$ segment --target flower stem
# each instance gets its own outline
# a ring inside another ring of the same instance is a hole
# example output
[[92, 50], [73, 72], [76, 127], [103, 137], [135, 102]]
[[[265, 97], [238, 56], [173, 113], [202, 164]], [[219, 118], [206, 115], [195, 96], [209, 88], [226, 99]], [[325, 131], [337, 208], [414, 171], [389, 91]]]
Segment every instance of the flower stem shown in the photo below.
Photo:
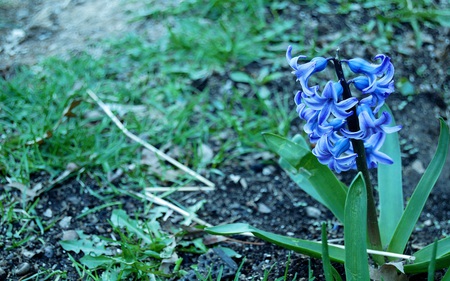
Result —
[[[370, 176], [366, 160], [366, 155], [363, 140], [351, 139], [353, 149], [357, 155], [356, 162], [357, 169], [362, 172], [365, 182], [367, 193], [367, 226], [369, 242], [371, 249], [376, 250], [382, 250], [382, 247], [378, 223], [378, 219]], [[336, 58], [332, 59], [338, 79], [343, 88], [343, 99], [351, 98], [352, 96], [349, 86], [345, 78], [341, 62]], [[350, 131], [355, 132], [360, 131], [356, 105], [350, 110], [354, 113], [347, 118], [347, 124]], [[379, 264], [383, 264], [385, 259], [381, 256], [373, 256], [374, 260]]]

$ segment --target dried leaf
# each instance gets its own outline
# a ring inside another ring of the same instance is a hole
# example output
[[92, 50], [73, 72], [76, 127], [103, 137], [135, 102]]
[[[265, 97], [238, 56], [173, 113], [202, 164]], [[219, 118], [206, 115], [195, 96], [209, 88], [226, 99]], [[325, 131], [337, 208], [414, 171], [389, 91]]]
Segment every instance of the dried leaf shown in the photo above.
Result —
[[66, 167], [66, 170], [62, 172], [60, 176], [59, 176], [54, 180], [49, 183], [52, 185], [53, 185], [56, 183], [60, 182], [66, 178], [73, 172], [79, 169], [79, 168], [76, 164], [71, 162], [72, 163], [68, 163]]
[[376, 269], [375, 268], [371, 268], [371, 273], [370, 271], [371, 279], [371, 280], [380, 281], [406, 281], [408, 280], [407, 276], [403, 273], [403, 264], [400, 262], [390, 262], [392, 263], [387, 263]]
[[110, 182], [110, 183], [116, 180], [122, 176], [124, 172], [123, 169], [119, 168], [113, 173], [112, 172], [108, 172], [107, 177], [108, 182]]
[[34, 140], [29, 141], [24, 144], [27, 146], [29, 146], [37, 144], [39, 145], [43, 143], [44, 143], [45, 139], [48, 139], [52, 137], [53, 135], [52, 131], [48, 131], [41, 137], [39, 137]]
[[160, 265], [159, 270], [165, 273], [170, 273], [175, 262], [179, 259], [177, 254], [174, 251], [171, 256], [168, 258], [162, 260]]
[[23, 184], [18, 182], [10, 182], [4, 187], [10, 187], [18, 189], [22, 194], [25, 194], [27, 202], [28, 201], [32, 200], [40, 194], [39, 191], [43, 188], [43, 184], [42, 183], [38, 183], [32, 188], [30, 188]]
[[216, 235], [206, 235], [203, 239], [203, 244], [206, 245], [210, 245], [219, 243], [225, 241], [229, 240], [230, 239], [224, 236]]
[[147, 149], [143, 149], [142, 154], [141, 160], [141, 164], [149, 166], [148, 167], [148, 173], [161, 176], [163, 180], [170, 181], [176, 181], [176, 180], [181, 174], [181, 172], [177, 170], [163, 168], [161, 165], [160, 160], [155, 153]]
[[214, 153], [212, 149], [207, 145], [202, 143], [200, 147], [199, 146], [198, 154], [200, 155], [198, 155], [201, 159], [201, 164], [206, 164], [210, 163], [214, 156]]
[[63, 114], [62, 116], [69, 117], [67, 118], [76, 117], [76, 114], [75, 114], [71, 111], [78, 106], [81, 102], [83, 100], [77, 99], [76, 99], [72, 101], [69, 106], [64, 109]]

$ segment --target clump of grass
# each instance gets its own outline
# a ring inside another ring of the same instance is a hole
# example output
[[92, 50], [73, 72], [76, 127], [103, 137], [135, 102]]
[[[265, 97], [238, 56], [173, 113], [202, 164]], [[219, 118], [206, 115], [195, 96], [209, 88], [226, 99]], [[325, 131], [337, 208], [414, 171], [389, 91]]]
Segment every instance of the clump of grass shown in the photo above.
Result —
[[[95, 178], [104, 188], [95, 191], [82, 184], [86, 191], [102, 200], [109, 200], [91, 213], [101, 211], [104, 206], [118, 208], [116, 203], [108, 204], [113, 197], [124, 194], [123, 190], [138, 189], [163, 183], [181, 185], [192, 180], [181, 172], [172, 177], [167, 176], [174, 168], [155, 157], [153, 167], [140, 146], [127, 138], [86, 94], [88, 89], [95, 91], [111, 108], [130, 131], [194, 169], [218, 168], [249, 152], [263, 150], [261, 131], [274, 131], [286, 135], [292, 116], [287, 109], [288, 98], [269, 90], [271, 84], [276, 82], [280, 58], [276, 50], [268, 48], [268, 40], [276, 40], [293, 23], [279, 20], [269, 14], [268, 1], [183, 1], [178, 8], [157, 12], [177, 19], [167, 35], [156, 42], [148, 41], [136, 34], [101, 43], [103, 54], [95, 57], [87, 53], [80, 53], [67, 60], [52, 58], [33, 66], [21, 66], [9, 80], [0, 80], [0, 185], [21, 184], [23, 194], [40, 183], [54, 182], [69, 164], [78, 167], [75, 173], [81, 184], [85, 176]], [[112, 279], [126, 276], [161, 278], [183, 274], [177, 270], [167, 273], [158, 272], [162, 260], [155, 257], [171, 247], [172, 237], [153, 221], [132, 229], [129, 236], [121, 235], [120, 226], [115, 225], [116, 241], [103, 237], [87, 236], [80, 232], [79, 240], [63, 245], [72, 251], [85, 253], [85, 258], [78, 260], [69, 255], [78, 274], [96, 280], [105, 277]], [[41, 221], [35, 210], [40, 198], [22, 196], [22, 201], [17, 201], [15, 189], [10, 186], [0, 197], [1, 223], [0, 237], [9, 237], [5, 245], [11, 250], [25, 246], [32, 237], [44, 235], [57, 221]], [[106, 251], [93, 256], [85, 246], [93, 239]], [[47, 273], [56, 278], [64, 278], [66, 272], [41, 269], [34, 277]], [[116, 184], [110, 184], [108, 175], [120, 170], [125, 173]], [[202, 252], [198, 243], [180, 247], [184, 250]], [[252, 69], [249, 64], [264, 61], [264, 71]], [[143, 234], [137, 231], [152, 231], [152, 241], [144, 241]], [[205, 146], [213, 152], [212, 157], [205, 159]], [[112, 248], [120, 249], [120, 253], [112, 253]], [[180, 250], [173, 248], [170, 253]], [[176, 263], [179, 269], [181, 260]]]

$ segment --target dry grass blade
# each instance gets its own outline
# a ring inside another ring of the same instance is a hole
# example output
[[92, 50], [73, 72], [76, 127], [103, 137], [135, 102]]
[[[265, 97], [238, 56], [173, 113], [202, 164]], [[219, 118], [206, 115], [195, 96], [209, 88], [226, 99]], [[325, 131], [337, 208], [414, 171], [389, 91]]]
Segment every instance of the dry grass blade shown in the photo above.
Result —
[[184, 192], [199, 191], [211, 191], [215, 189], [216, 188], [210, 187], [188, 186], [184, 186], [182, 187], [153, 187], [145, 188], [144, 191], [153, 193], [155, 192], [159, 192], [178, 191]]
[[[414, 261], [416, 257], [408, 255], [400, 254], [389, 252], [367, 249], [367, 253], [370, 254], [379, 255], [387, 257], [394, 257], [400, 259], [404, 259], [410, 261]], [[345, 246], [336, 244], [328, 243], [329, 246], [337, 247], [338, 248], [345, 249]], [[321, 241], [317, 241], [320, 243], [321, 243]]]
[[192, 221], [204, 226], [211, 227], [212, 225], [202, 220], [188, 212], [163, 199], [156, 196], [149, 192], [145, 192], [145, 195], [139, 193], [133, 192], [132, 192], [134, 195], [139, 197], [150, 201], [161, 206], [165, 206], [173, 210], [183, 216], [183, 217], [192, 219]]
[[156, 154], [163, 159], [176, 167], [190, 175], [199, 181], [212, 188], [215, 188], [215, 184], [210, 181], [174, 159], [167, 155], [148, 143], [143, 140], [129, 131], [111, 111], [109, 107], [104, 103], [100, 99], [93, 91], [89, 90], [87, 92], [90, 97], [97, 103], [108, 116], [124, 134], [130, 138]]

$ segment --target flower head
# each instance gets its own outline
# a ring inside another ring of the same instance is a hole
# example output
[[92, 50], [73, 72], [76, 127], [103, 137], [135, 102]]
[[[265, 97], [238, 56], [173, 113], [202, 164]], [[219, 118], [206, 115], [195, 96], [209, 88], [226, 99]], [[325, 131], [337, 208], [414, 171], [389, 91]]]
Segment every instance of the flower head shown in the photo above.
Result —
[[[312, 152], [322, 164], [328, 165], [329, 168], [337, 172], [345, 171], [356, 168], [356, 159], [358, 155], [353, 151], [352, 140], [363, 140], [368, 168], [376, 168], [379, 163], [392, 164], [392, 160], [385, 154], [379, 151], [385, 139], [387, 134], [399, 131], [401, 126], [390, 126], [392, 119], [388, 112], [382, 112], [379, 116], [375, 117], [387, 98], [394, 90], [394, 68], [387, 55], [378, 55], [374, 58], [382, 61], [378, 64], [371, 63], [359, 58], [344, 60], [352, 72], [359, 75], [347, 82], [363, 93], [363, 97], [360, 101], [355, 97], [350, 97], [350, 93], [343, 95], [344, 88], [342, 78], [339, 82], [328, 81], [321, 92], [318, 85], [308, 86], [308, 78], [316, 72], [322, 71], [327, 67], [329, 59], [321, 57], [314, 58], [303, 64], [299, 64], [299, 59], [305, 59], [305, 56], [291, 57], [292, 47], [288, 46], [286, 57], [302, 88], [295, 96], [294, 100], [297, 106], [297, 112], [300, 118], [306, 121], [303, 129], [308, 135], [311, 142], [316, 144]], [[351, 130], [348, 127], [348, 119], [355, 111], [357, 114], [358, 120], [359, 130], [355, 129]]]

